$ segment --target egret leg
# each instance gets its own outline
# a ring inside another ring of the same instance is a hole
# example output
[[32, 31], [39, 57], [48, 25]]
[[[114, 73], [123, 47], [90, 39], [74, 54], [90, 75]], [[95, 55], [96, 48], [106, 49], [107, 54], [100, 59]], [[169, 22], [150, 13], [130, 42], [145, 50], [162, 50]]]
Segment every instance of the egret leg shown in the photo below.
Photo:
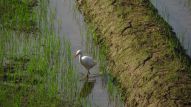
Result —
[[81, 77], [80, 81], [85, 80], [87, 80], [89, 77], [89, 73], [86, 74], [88, 75], [85, 75], [82, 79]]
[[88, 78], [90, 73], [88, 69], [87, 78]]

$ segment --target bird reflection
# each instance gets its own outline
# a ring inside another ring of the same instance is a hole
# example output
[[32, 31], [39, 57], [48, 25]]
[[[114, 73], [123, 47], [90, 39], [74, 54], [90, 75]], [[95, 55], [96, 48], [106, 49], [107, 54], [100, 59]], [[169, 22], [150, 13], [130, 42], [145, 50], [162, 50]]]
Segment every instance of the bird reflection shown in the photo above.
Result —
[[85, 98], [91, 93], [95, 83], [95, 79], [94, 81], [90, 81], [86, 80], [80, 92], [80, 97]]

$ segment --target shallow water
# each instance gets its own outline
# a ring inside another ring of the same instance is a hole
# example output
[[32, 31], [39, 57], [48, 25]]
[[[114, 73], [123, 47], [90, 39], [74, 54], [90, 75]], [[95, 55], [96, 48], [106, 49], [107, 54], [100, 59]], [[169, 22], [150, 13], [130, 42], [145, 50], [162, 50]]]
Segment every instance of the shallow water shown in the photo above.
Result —
[[172, 27], [174, 31], [177, 35], [182, 45], [186, 51], [189, 56], [191, 56], [191, 42], [190, 44], [191, 38], [191, 1], [189, 0], [151, 0], [152, 4], [158, 9], [159, 13]]
[[[85, 55], [95, 56], [94, 57], [94, 59], [96, 59], [98, 63], [92, 70], [91, 68], [91, 76], [92, 74], [99, 75], [99, 65], [100, 61], [98, 57], [99, 57], [99, 48], [95, 45], [94, 45], [91, 33], [89, 33], [83, 17], [80, 13], [76, 8], [75, 5], [75, 1], [71, 0], [50, 0], [50, 6], [52, 10], [55, 10], [55, 14], [56, 16], [54, 22], [55, 20], [55, 31], [59, 34], [61, 39], [65, 38], [69, 40], [71, 44], [72, 53], [74, 54], [76, 50], [81, 49]], [[117, 98], [113, 98], [116, 100], [110, 100], [111, 94], [110, 96], [107, 90], [107, 81], [108, 76], [106, 75], [107, 76], [102, 76], [90, 77], [90, 80], [84, 81], [86, 80], [76, 80], [76, 81], [80, 81], [80, 89], [79, 87], [80, 95], [80, 96], [84, 98], [90, 103], [92, 107], [119, 107], [123, 105]], [[78, 57], [73, 61], [76, 66], [77, 71], [81, 79], [87, 72], [83, 67], [82, 67], [78, 61]], [[84, 74], [84, 75], [80, 75], [80, 74]], [[121, 105], [117, 105], [120, 103]]]

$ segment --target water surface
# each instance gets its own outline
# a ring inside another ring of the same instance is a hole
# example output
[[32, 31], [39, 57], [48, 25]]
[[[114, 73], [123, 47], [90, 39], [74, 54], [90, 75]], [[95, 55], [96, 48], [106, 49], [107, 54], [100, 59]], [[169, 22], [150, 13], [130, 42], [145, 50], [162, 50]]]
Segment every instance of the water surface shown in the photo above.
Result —
[[[76, 8], [75, 5], [75, 0], [50, 0], [50, 6], [53, 11], [55, 10], [55, 16], [56, 14], [55, 21], [55, 30], [59, 35], [62, 40], [64, 38], [69, 40], [71, 44], [72, 53], [74, 54], [76, 50], [81, 49], [85, 55], [89, 55], [94, 57], [95, 61], [96, 59], [98, 63], [92, 70], [91, 68], [91, 74], [98, 75], [100, 70], [99, 67], [100, 60], [99, 59], [99, 48], [93, 43], [92, 34], [88, 31], [87, 26], [82, 15], [80, 13]], [[107, 76], [102, 76], [90, 77], [91, 81], [90, 80], [84, 81], [77, 80], [75, 81], [80, 81], [80, 86], [79, 90], [80, 92], [80, 96], [84, 98], [89, 102], [91, 103], [91, 106], [96, 107], [119, 107], [122, 105], [119, 105], [119, 100], [116, 98], [115, 100], [111, 100], [110, 96], [107, 90], [107, 81], [108, 76], [106, 75]], [[80, 78], [85, 75], [87, 72], [80, 64], [78, 61], [78, 57], [74, 60], [74, 64], [76, 65], [77, 72], [80, 74], [84, 74], [84, 75], [80, 75], [81, 77]]]
[[177, 36], [181, 43], [184, 48], [189, 56], [191, 56], [191, 42], [190, 44], [191, 38], [191, 0], [151, 0], [152, 4], [158, 9], [159, 13], [172, 27]]

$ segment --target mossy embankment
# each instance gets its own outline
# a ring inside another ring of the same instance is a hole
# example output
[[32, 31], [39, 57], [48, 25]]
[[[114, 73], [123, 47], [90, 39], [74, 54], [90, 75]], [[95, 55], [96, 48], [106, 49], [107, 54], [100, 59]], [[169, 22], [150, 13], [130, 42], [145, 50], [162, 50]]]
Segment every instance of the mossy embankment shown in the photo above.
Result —
[[108, 48], [108, 53], [109, 66], [114, 77], [120, 82], [121, 86], [124, 90], [126, 98], [126, 106], [129, 107], [142, 106], [149, 107], [166, 107], [187, 106], [191, 106], [191, 72], [190, 67], [191, 63], [189, 58], [185, 54], [170, 26], [158, 15], [156, 10], [152, 6], [148, 0], [78, 0], [78, 4], [79, 8], [84, 15], [87, 22], [93, 24], [96, 28], [97, 33], [99, 34], [98, 38], [100, 42], [104, 41]]

